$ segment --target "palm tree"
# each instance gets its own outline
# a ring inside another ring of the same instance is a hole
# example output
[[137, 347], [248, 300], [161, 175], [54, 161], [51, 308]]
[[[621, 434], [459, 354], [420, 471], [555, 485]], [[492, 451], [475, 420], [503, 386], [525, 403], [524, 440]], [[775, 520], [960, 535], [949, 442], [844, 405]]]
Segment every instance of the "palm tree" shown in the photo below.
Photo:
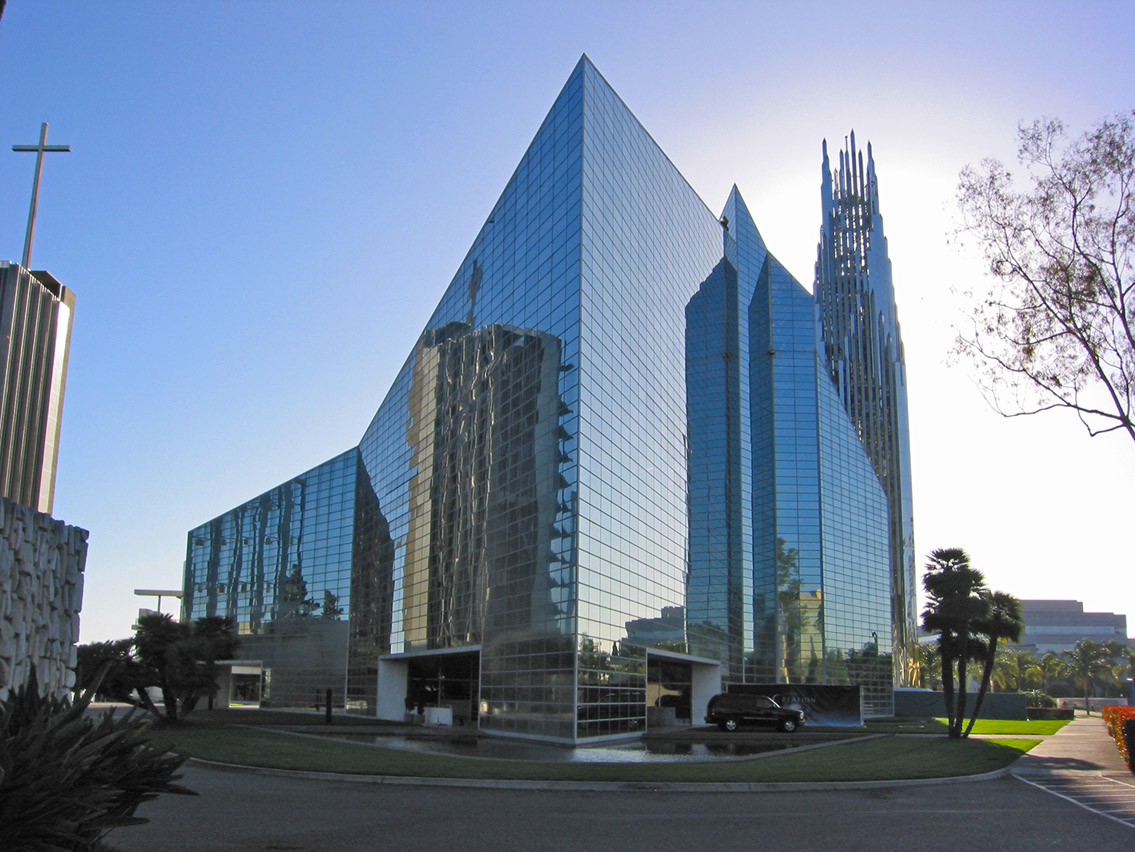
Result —
[[198, 688], [184, 697], [184, 712], [192, 711], [201, 697], [208, 696], [208, 708], [212, 710], [217, 686], [217, 660], [233, 659], [240, 641], [235, 632], [236, 626], [232, 617], [206, 616], [198, 619], [192, 623], [189, 635], [188, 648], [195, 660]]
[[[965, 717], [967, 664], [972, 659], [983, 659], [985, 654], [985, 643], [973, 635], [975, 622], [985, 614], [987, 605], [979, 593], [984, 589], [984, 578], [981, 572], [971, 567], [966, 552], [958, 547], [932, 551], [922, 583], [928, 599], [922, 620], [925, 630], [939, 633], [938, 646], [941, 657], [943, 688], [950, 738], [960, 738]], [[957, 697], [955, 701], [955, 668], [958, 685]]]
[[939, 650], [936, 644], [919, 642], [915, 650], [915, 657], [919, 671], [919, 686], [936, 690], [942, 688], [941, 669], [941, 660]]
[[192, 710], [201, 696], [211, 694], [216, 682], [216, 660], [233, 657], [238, 643], [233, 621], [223, 617], [206, 617], [191, 623], [175, 622], [169, 614], [151, 614], [139, 617], [134, 643], [135, 653], [143, 677], [142, 684], [160, 687], [167, 721], [173, 722]]
[[1001, 644], [998, 648], [992, 679], [992, 684], [1004, 691], [1022, 692], [1028, 686], [1031, 679], [1029, 672], [1038, 662], [1032, 651], [1022, 648], [1012, 648]]
[[1067, 676], [1067, 664], [1061, 657], [1053, 652], [1047, 652], [1041, 659], [1027, 669], [1025, 673], [1027, 678], [1038, 680], [1043, 691], [1047, 694], [1051, 694], [1052, 686], [1054, 682]]
[[1126, 664], [1126, 671], [1123, 676], [1124, 679], [1135, 679], [1135, 647], [1125, 645], [1121, 645], [1117, 656], [1120, 656]]
[[1104, 645], [1085, 639], [1078, 640], [1072, 651], [1064, 653], [1067, 658], [1067, 674], [1082, 687], [1085, 700], [1086, 711], [1090, 716], [1090, 695], [1093, 682], [1097, 677], [1111, 674], [1111, 664], [1109, 648]]
[[985, 655], [982, 678], [972, 715], [965, 731], [967, 738], [972, 730], [990, 683], [995, 663], [999, 643], [1006, 641], [1018, 641], [1024, 626], [1020, 601], [1005, 592], [991, 592], [983, 589], [979, 594], [986, 608], [985, 613], [973, 622], [973, 628], [979, 633], [985, 636]]

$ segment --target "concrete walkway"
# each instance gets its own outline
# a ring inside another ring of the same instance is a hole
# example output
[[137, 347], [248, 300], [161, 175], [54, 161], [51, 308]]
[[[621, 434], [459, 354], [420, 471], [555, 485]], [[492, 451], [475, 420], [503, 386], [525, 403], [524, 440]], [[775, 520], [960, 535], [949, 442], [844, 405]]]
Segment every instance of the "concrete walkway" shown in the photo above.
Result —
[[1080, 774], [1096, 775], [1118, 773], [1131, 776], [1131, 772], [1125, 764], [1100, 715], [1085, 716], [1080, 715], [1054, 735], [1048, 737], [1014, 764], [1012, 774], [1026, 779], [1057, 775]]
[[[1101, 717], [1097, 716], [1079, 716], [1055, 735], [1049, 737], [1014, 765], [1011, 772], [1019, 781], [1126, 828], [1135, 830], [1135, 776], [1125, 764]], [[1131, 848], [1129, 842], [1122, 848]]]

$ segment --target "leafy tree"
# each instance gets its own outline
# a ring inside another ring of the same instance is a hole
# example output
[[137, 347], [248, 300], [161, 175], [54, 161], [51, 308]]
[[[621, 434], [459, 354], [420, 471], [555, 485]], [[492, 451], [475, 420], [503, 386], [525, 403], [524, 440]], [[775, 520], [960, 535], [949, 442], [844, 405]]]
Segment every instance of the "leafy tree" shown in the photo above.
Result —
[[80, 645], [77, 650], [75, 691], [77, 699], [80, 694], [90, 691], [110, 700], [129, 704], [144, 709], [158, 717], [162, 714], [154, 704], [148, 691], [148, 687], [154, 685], [152, 676], [134, 656], [134, 638]]
[[983, 590], [978, 594], [984, 605], [985, 612], [972, 623], [976, 632], [984, 636], [985, 655], [981, 681], [978, 694], [975, 700], [973, 712], [965, 732], [967, 737], [971, 732], [990, 684], [995, 664], [999, 643], [1006, 641], [1018, 641], [1024, 626], [1020, 601], [1008, 593]]
[[1111, 661], [1112, 652], [1116, 649], [1086, 639], [1080, 639], [1071, 651], [1064, 654], [1067, 659], [1067, 674], [1083, 689], [1086, 711], [1090, 716], [1090, 698], [1095, 679], [1102, 677], [1109, 678], [1113, 675]]
[[286, 618], [309, 617], [316, 611], [320, 605], [314, 598], [309, 596], [306, 580], [303, 576], [300, 565], [294, 564], [282, 585], [281, 604], [281, 617]]
[[335, 620], [344, 614], [344, 609], [338, 605], [338, 596], [334, 594], [329, 590], [324, 590], [321, 618], [328, 620]]
[[1039, 680], [1045, 693], [1051, 693], [1053, 684], [1067, 676], [1067, 664], [1060, 656], [1052, 652], [1048, 652], [1038, 661], [1025, 672], [1028, 678], [1035, 680]]
[[[929, 599], [923, 614], [923, 628], [938, 634], [937, 648], [941, 663], [943, 693], [950, 737], [959, 738], [970, 734], [992, 680], [999, 644], [1005, 640], [1017, 641], [1023, 628], [1020, 601], [1004, 592], [992, 592], [985, 587], [983, 574], [972, 567], [966, 551], [956, 548], [933, 550], [922, 583]], [[966, 715], [967, 666], [971, 662], [982, 662], [982, 671], [980, 684], [968, 725], [962, 730]]]
[[215, 693], [218, 671], [217, 660], [233, 659], [240, 642], [234, 631], [234, 622], [230, 617], [206, 616], [198, 619], [191, 624], [187, 641], [190, 655], [196, 659], [196, 671], [204, 682], [203, 687], [187, 698], [187, 711], [193, 709], [199, 699], [206, 694], [210, 700], [210, 710]]
[[1027, 702], [1026, 706], [1029, 708], [1056, 708], [1056, 702], [1053, 698], [1040, 690], [1031, 690], [1025, 693]]
[[940, 653], [937, 644], [921, 642], [916, 646], [915, 653], [919, 674], [919, 684], [922, 688], [935, 689], [941, 689], [943, 685], [941, 676], [942, 668]]
[[798, 562], [798, 549], [789, 547], [784, 537], [776, 537], [777, 596], [780, 616], [777, 621], [778, 641], [781, 647], [780, 657], [782, 661], [780, 676], [785, 683], [802, 680], [803, 667], [801, 659], [802, 641], [805, 625], [805, 619], [801, 599], [802, 586]]
[[1115, 643], [1116, 645], [1114, 656], [1120, 658], [1121, 662], [1117, 664], [1119, 667], [1117, 674], [1117, 680], [1122, 681], [1129, 678], [1135, 678], [1135, 648], [1121, 643]]
[[1030, 676], [1029, 672], [1038, 662], [1033, 651], [1021, 648], [1014, 648], [998, 645], [991, 685], [1004, 691], [1023, 692], [1035, 680], [1038, 685], [1040, 680]]
[[987, 398], [1002, 415], [1014, 416], [1061, 408], [1073, 410], [1091, 435], [1121, 430], [1135, 442], [1135, 204], [1135, 111], [1104, 120], [1080, 138], [1069, 143], [1059, 120], [1049, 119], [1018, 127], [1018, 157], [1027, 172], [1027, 187], [1019, 189], [1007, 167], [993, 158], [961, 172], [958, 197], [966, 231], [974, 235], [996, 280], [977, 302], [972, 333], [959, 336], [957, 350], [973, 358], [981, 372]]
[[[205, 617], [191, 623], [175, 622], [169, 614], [152, 614], [140, 617], [134, 638], [82, 646], [78, 649], [77, 688], [85, 689], [101, 681], [100, 693], [112, 698], [174, 721], [194, 708], [202, 696], [212, 696], [216, 688], [217, 660], [231, 658], [235, 653], [238, 643], [231, 618]], [[160, 690], [164, 712], [156, 706], [149, 693], [150, 687]]]
[[[985, 614], [985, 603], [980, 594], [984, 587], [984, 578], [981, 572], [971, 567], [968, 555], [962, 549], [949, 548], [932, 551], [922, 583], [928, 600], [922, 619], [924, 628], [938, 634], [937, 644], [941, 660], [943, 691], [948, 723], [948, 731], [951, 738], [961, 738], [966, 704], [967, 663], [984, 657], [984, 647], [974, 635], [974, 622]], [[955, 676], [957, 680], [957, 692], [955, 696]]]
[[75, 673], [75, 690], [76, 698], [85, 691], [97, 689], [97, 694], [119, 700], [121, 695], [133, 693], [140, 679], [140, 667], [133, 657], [133, 638], [102, 642], [90, 643], [78, 646]]
[[578, 658], [578, 664], [580, 669], [607, 671], [611, 669], [611, 660], [610, 655], [602, 650], [600, 644], [594, 639], [585, 635], [580, 639]]

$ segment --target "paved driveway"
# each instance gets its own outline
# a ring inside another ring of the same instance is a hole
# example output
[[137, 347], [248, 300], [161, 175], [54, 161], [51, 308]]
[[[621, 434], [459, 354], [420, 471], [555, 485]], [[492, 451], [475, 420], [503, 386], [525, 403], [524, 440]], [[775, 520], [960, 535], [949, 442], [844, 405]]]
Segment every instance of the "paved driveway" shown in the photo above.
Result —
[[871, 850], [875, 852], [986, 850], [1090, 849], [1094, 852], [1128, 852], [1135, 843], [1135, 831], [1013, 778], [963, 784], [809, 793], [703, 793], [518, 791], [342, 783], [237, 773], [194, 767], [187, 770], [186, 783], [203, 794], [196, 798], [167, 796], [142, 808], [151, 824], [117, 831], [109, 840], [123, 852], [238, 852], [346, 852], [350, 850], [501, 850], [617, 850], [623, 852], [642, 850]]
[[1021, 776], [969, 783], [812, 792], [706, 793], [610, 790], [599, 792], [474, 789], [333, 781], [233, 772], [193, 765], [186, 770], [185, 784], [201, 793], [199, 797], [166, 796], [140, 809], [152, 823], [117, 831], [109, 841], [123, 852], [353, 852], [357, 850], [455, 850], [586, 850], [712, 852], [753, 849], [894, 852], [949, 852], [997, 849], [1006, 852], [1085, 848], [1097, 852], [1126, 852], [1135, 847], [1135, 795], [1128, 806], [1122, 798], [1135, 788], [1135, 777], [1121, 764], [1097, 717], [1070, 725], [1016, 765]]

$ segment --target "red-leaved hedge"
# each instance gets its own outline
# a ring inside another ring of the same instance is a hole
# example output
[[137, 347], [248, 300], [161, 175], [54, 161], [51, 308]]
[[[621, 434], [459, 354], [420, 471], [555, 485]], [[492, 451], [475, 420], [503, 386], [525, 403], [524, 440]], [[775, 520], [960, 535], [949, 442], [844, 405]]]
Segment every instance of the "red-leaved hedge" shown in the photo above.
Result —
[[1108, 731], [1115, 741], [1123, 759], [1128, 766], [1132, 766], [1131, 760], [1123, 734], [1123, 721], [1127, 719], [1135, 719], [1135, 707], [1115, 705], [1109, 705], [1102, 708], [1102, 715]]

